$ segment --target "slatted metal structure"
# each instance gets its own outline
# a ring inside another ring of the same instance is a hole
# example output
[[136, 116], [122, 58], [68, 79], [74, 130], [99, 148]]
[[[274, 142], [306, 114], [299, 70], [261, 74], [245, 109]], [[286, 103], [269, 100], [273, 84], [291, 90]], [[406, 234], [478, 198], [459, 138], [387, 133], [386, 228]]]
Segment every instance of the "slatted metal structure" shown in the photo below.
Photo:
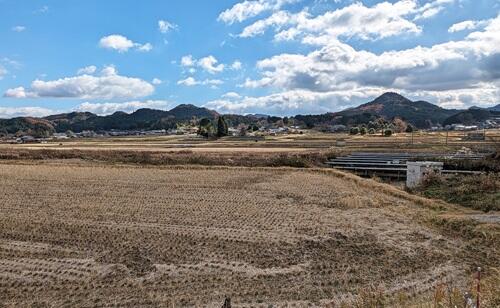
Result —
[[[328, 165], [336, 169], [347, 170], [362, 176], [372, 176], [387, 177], [399, 179], [405, 179], [407, 171], [406, 161], [410, 161], [441, 158], [446, 159], [468, 159], [475, 160], [484, 158], [486, 154], [472, 154], [474, 155], [463, 154], [415, 153], [417, 154], [407, 153], [380, 153], [356, 152], [344, 157], [333, 159], [327, 162]], [[442, 173], [480, 173], [480, 172], [461, 170], [443, 170]]]

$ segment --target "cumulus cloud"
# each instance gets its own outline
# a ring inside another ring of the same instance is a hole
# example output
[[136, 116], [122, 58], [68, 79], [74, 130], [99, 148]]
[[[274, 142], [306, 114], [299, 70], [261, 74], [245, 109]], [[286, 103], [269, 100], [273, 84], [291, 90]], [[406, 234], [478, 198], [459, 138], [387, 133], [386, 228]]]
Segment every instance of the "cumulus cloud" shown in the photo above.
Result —
[[176, 25], [165, 20], [159, 20], [158, 23], [158, 28], [160, 32], [164, 34], [169, 32], [169, 31], [173, 30], [177, 28], [177, 25]]
[[93, 65], [92, 65], [90, 66], [89, 66], [82, 68], [77, 71], [77, 74], [80, 75], [87, 74], [87, 75], [96, 73], [97, 67]]
[[202, 85], [208, 85], [213, 87], [214, 88], [224, 83], [222, 80], [216, 79], [206, 79], [202, 81], [199, 81], [192, 77], [188, 77], [188, 78], [177, 81], [177, 85], [191, 86]]
[[147, 100], [145, 101], [134, 101], [114, 103], [113, 102], [99, 103], [94, 103], [86, 102], [81, 104], [75, 108], [76, 111], [80, 111], [91, 112], [100, 115], [107, 115], [112, 114], [119, 111], [130, 113], [142, 108], [147, 108], [165, 110], [169, 109], [173, 107], [173, 103], [168, 101], [160, 100]]
[[345, 7], [332, 11], [328, 11], [322, 15], [312, 16], [305, 10], [295, 14], [284, 11], [279, 11], [264, 19], [259, 20], [243, 29], [239, 37], [252, 37], [263, 34], [267, 29], [272, 28], [277, 32], [275, 36], [275, 40], [290, 40], [301, 38], [304, 43], [319, 44], [324, 44], [332, 39], [340, 37], [356, 37], [366, 40], [370, 39], [374, 40], [406, 33], [420, 34], [422, 29], [409, 19], [410, 15], [415, 13], [418, 4], [413, 0], [403, 0], [395, 3], [383, 2], [367, 8], [363, 3], [357, 2]]
[[124, 98], [133, 98], [142, 97], [150, 95], [154, 92], [154, 87], [149, 83], [138, 78], [127, 77], [118, 75], [115, 67], [111, 66], [107, 66], [101, 72], [101, 76], [83, 75], [72, 77], [68, 77], [52, 81], [34, 80], [28, 90], [23, 87], [9, 89], [4, 93], [4, 97], [19, 98], [44, 98], [48, 97], [57, 98], [103, 99]]
[[24, 87], [15, 87], [17, 88], [12, 88], [7, 90], [4, 94], [4, 97], [13, 98], [32, 98], [36, 97], [35, 95], [31, 93], [26, 91]]
[[278, 10], [285, 5], [290, 3], [299, 2], [296, 0], [247, 0], [236, 4], [232, 7], [224, 11], [219, 15], [218, 20], [223, 22], [227, 24], [232, 24], [236, 22], [241, 22], [245, 20], [256, 16], [266, 11], [274, 10]]
[[218, 64], [217, 65], [218, 61], [214, 56], [210, 55], [210, 56], [205, 57], [198, 60], [198, 66], [200, 67], [211, 74], [214, 74], [223, 71], [225, 66], [224, 64]]
[[40, 107], [0, 107], [0, 119], [3, 118], [28, 117], [26, 116], [33, 117], [44, 117], [58, 112], [51, 109]]
[[416, 99], [421, 99], [430, 101], [444, 108], [450, 108], [463, 109], [471, 106], [486, 107], [497, 105], [500, 97], [500, 84], [498, 83], [480, 83], [473, 88], [460, 89], [456, 89], [448, 91], [424, 91], [410, 92]]
[[318, 91], [327, 91], [355, 84], [370, 86], [377, 86], [394, 87], [404, 89], [436, 89], [445, 90], [466, 87], [471, 87], [474, 83], [495, 79], [500, 74], [497, 63], [500, 59], [497, 55], [500, 51], [500, 15], [482, 32], [474, 32], [461, 41], [453, 41], [435, 45], [431, 47], [417, 47], [405, 50], [384, 52], [379, 54], [361, 50], [356, 50], [349, 45], [338, 41], [332, 41], [327, 45], [306, 55], [294, 54], [283, 54], [259, 61], [256, 66], [263, 72], [260, 80], [247, 80], [244, 86], [251, 87], [271, 86], [289, 89], [303, 88]]
[[152, 84], [157, 85], [159, 85], [163, 83], [163, 82], [162, 80], [157, 78], [153, 78], [152, 83]]
[[486, 26], [492, 21], [490, 20], [483, 20], [477, 21], [471, 20], [467, 20], [465, 21], [453, 24], [448, 30], [450, 33], [463, 31], [466, 30], [473, 30], [481, 28]]
[[[278, 112], [285, 109], [322, 112], [322, 98], [327, 97], [337, 104], [345, 100], [331, 97], [344, 97], [348, 92], [358, 93], [357, 97], [361, 97], [369, 92], [378, 95], [388, 90], [396, 91], [410, 96], [425, 95], [430, 101], [446, 107], [458, 106], [465, 107], [472, 105], [493, 104], [500, 100], [500, 15], [488, 22], [482, 31], [472, 32], [462, 40], [446, 42], [429, 47], [418, 46], [414, 48], [378, 53], [362, 50], [357, 50], [348, 44], [332, 38], [318, 49], [306, 54], [282, 54], [257, 61], [257, 68], [261, 74], [258, 79], [247, 79], [241, 86], [249, 88], [266, 88], [275, 89], [283, 92], [260, 98], [245, 98], [234, 100], [224, 98], [210, 103], [221, 110], [235, 108], [254, 112], [260, 107]], [[309, 104], [309, 102], [318, 99], [318, 107]]]
[[[221, 63], [219, 64], [217, 59], [211, 55], [202, 58], [198, 60], [194, 59], [192, 55], [186, 55], [181, 58], [181, 66], [188, 68], [192, 68], [195, 66], [199, 67], [207, 72], [211, 74], [219, 73], [223, 71], [225, 67], [225, 65]], [[194, 70], [190, 70], [190, 72], [194, 73]]]
[[12, 31], [17, 32], [22, 32], [26, 30], [26, 28], [27, 27], [23, 26], [17, 25], [19, 26], [14, 26], [12, 29]]
[[99, 46], [106, 49], [115, 50], [121, 53], [127, 52], [130, 48], [135, 48], [139, 51], [146, 52], [150, 51], [152, 49], [152, 45], [150, 43], [142, 44], [136, 43], [124, 36], [116, 34], [106, 36], [100, 39]]
[[224, 95], [221, 99], [208, 102], [204, 106], [222, 113], [237, 113], [241, 114], [258, 113], [264, 113], [272, 115], [285, 115], [289, 116], [301, 113], [324, 113], [339, 110], [359, 104], [374, 96], [381, 94], [380, 88], [363, 88], [354, 91], [350, 90], [344, 90], [324, 92], [317, 92], [306, 90], [294, 90], [258, 97], [252, 97], [236, 95], [232, 94], [228, 95]]
[[195, 60], [194, 60], [192, 55], [186, 55], [181, 58], [181, 65], [185, 67], [190, 67], [195, 65]]

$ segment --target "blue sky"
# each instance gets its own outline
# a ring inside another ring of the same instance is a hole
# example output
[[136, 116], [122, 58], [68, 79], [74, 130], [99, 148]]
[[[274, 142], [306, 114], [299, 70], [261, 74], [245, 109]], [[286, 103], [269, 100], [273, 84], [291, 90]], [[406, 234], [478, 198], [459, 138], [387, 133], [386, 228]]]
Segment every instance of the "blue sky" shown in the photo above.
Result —
[[39, 116], [76, 110], [107, 114], [120, 110], [130, 112], [143, 107], [169, 109], [180, 103], [190, 103], [215, 109], [225, 113], [262, 113], [281, 115], [335, 111], [366, 102], [387, 91], [397, 91], [413, 99], [424, 99], [447, 108], [466, 108], [473, 105], [490, 106], [500, 103], [500, 0], [404, 0], [394, 1], [304, 0], [160, 1], [106, 0], [65, 1], [59, 0], [0, 0], [0, 118], [28, 115]]

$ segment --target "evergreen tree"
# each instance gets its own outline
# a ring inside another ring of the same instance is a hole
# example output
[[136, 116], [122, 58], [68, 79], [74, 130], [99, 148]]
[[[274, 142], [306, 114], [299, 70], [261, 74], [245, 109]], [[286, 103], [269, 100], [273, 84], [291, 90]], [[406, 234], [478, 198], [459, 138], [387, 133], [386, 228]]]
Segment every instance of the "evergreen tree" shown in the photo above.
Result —
[[217, 137], [221, 137], [229, 135], [228, 134], [228, 126], [223, 116], [221, 116], [218, 118], [217, 129]]

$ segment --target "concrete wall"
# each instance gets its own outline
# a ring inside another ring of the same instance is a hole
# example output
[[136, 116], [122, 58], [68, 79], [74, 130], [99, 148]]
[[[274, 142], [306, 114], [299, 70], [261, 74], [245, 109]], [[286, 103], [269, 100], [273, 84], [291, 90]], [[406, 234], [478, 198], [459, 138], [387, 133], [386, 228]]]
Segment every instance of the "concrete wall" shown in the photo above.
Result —
[[426, 174], [430, 172], [436, 172], [440, 173], [443, 168], [443, 163], [439, 162], [407, 162], [407, 177], [406, 186], [409, 188], [414, 188], [418, 186], [422, 181]]

